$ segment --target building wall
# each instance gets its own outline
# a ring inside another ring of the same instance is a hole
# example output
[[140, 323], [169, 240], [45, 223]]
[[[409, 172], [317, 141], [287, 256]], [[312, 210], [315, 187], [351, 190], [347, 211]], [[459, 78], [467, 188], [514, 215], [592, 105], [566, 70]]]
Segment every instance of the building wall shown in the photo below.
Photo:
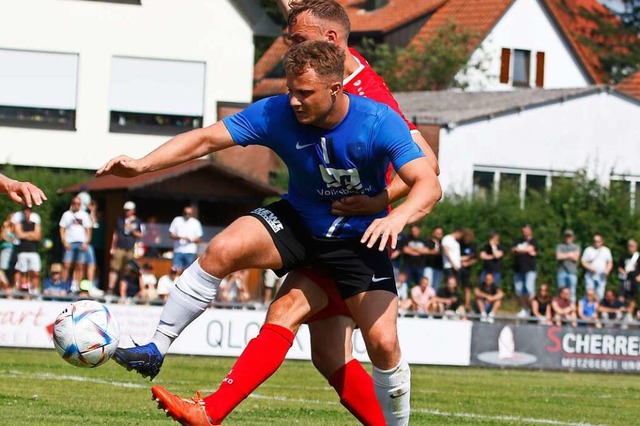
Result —
[[217, 101], [236, 102], [250, 102], [252, 94], [253, 52], [253, 35], [250, 27], [228, 0], [193, 0], [182, 2], [167, 0], [142, 1], [142, 6], [80, 0], [24, 0], [13, 2], [0, 13], [0, 49], [72, 53], [79, 54], [78, 69], [75, 131], [47, 130], [0, 127], [0, 163], [54, 167], [95, 169], [111, 157], [121, 153], [139, 157], [167, 140], [166, 136], [109, 133], [109, 109], [112, 57], [117, 56], [199, 62], [205, 62], [203, 105], [204, 126], [216, 121], [216, 105]]
[[452, 129], [441, 131], [439, 153], [442, 186], [446, 193], [468, 193], [472, 191], [474, 170], [501, 170], [513, 169], [512, 173], [543, 174], [550, 172], [574, 172], [585, 168], [590, 176], [599, 178], [603, 183], [608, 183], [610, 174], [640, 177], [640, 147], [638, 143], [637, 124], [640, 119], [640, 104], [616, 94], [603, 92], [506, 115], [459, 126]]
[[[467, 75], [457, 74], [458, 81], [468, 84], [468, 90], [477, 91], [514, 90], [512, 83], [500, 83], [501, 48], [531, 50], [530, 75], [531, 87], [535, 87], [536, 77], [536, 52], [545, 52], [544, 77], [544, 88], [570, 88], [587, 86], [589, 81], [568, 45], [539, 0], [516, 0], [494, 27], [472, 55], [469, 64], [480, 64], [484, 71], [470, 70]], [[511, 54], [511, 69], [513, 71], [513, 54]]]

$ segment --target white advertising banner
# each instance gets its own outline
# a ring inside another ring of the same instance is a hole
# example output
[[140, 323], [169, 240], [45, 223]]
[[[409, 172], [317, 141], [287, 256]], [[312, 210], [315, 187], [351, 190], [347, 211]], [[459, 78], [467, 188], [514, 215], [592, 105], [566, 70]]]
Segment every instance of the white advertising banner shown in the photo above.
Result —
[[[171, 353], [214, 356], [238, 356], [250, 340], [257, 335], [265, 317], [265, 311], [220, 309], [209, 309], [188, 327], [171, 347]], [[399, 337], [404, 357], [412, 364], [469, 365], [472, 322], [465, 321], [448, 321], [413, 318], [400, 318], [398, 322]], [[0, 299], [0, 346], [53, 348], [51, 337], [54, 319], [69, 304], [65, 302], [28, 301]], [[111, 304], [107, 307], [118, 321], [121, 331], [120, 346], [131, 346], [133, 341], [146, 343], [153, 334], [161, 313], [161, 307]], [[309, 332], [307, 326], [302, 326], [286, 358], [310, 360]], [[357, 330], [354, 339], [354, 356], [361, 361], [369, 361], [361, 334]]]

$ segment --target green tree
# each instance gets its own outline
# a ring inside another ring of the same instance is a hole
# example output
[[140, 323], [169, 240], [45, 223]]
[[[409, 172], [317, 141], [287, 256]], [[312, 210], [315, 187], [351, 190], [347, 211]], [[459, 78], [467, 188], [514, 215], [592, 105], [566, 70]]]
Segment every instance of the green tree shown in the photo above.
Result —
[[640, 41], [638, 37], [640, 33], [640, 0], [621, 0], [624, 8], [617, 17], [581, 7], [577, 13], [582, 17], [595, 24], [578, 37], [580, 41], [591, 48], [597, 56], [601, 65], [601, 69], [609, 83], [617, 83], [640, 68]]
[[368, 39], [363, 40], [362, 47], [362, 53], [372, 64], [375, 69], [386, 81], [392, 91], [441, 90], [453, 87], [464, 88], [464, 84], [459, 82], [454, 78], [458, 72], [465, 72], [472, 68], [481, 69], [480, 63], [469, 63], [469, 48], [477, 36], [475, 32], [465, 29], [452, 20], [436, 30], [434, 36], [417, 44], [412, 44], [405, 48], [393, 48], [385, 44], [378, 44]]

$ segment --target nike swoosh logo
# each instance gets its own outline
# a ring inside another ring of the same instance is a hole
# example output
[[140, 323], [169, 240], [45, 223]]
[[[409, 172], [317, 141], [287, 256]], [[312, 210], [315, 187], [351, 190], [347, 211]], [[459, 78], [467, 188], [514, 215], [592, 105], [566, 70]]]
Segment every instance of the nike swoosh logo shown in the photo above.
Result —
[[302, 149], [315, 145], [315, 143], [301, 145], [300, 142], [297, 142], [296, 147], [298, 150]]
[[372, 278], [372, 282], [374, 282], [374, 283], [390, 279], [392, 277], [381, 277], [379, 278], [374, 275]]

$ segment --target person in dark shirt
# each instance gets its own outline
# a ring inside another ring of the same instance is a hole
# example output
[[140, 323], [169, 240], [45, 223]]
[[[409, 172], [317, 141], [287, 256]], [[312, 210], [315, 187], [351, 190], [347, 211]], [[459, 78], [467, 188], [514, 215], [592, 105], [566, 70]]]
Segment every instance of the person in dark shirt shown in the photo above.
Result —
[[432, 230], [430, 239], [426, 241], [424, 276], [428, 278], [431, 285], [436, 291], [440, 288], [443, 275], [443, 261], [442, 256], [441, 241], [444, 235], [444, 229], [440, 226], [435, 226]]
[[108, 287], [109, 293], [113, 293], [118, 275], [125, 275], [127, 266], [134, 257], [134, 248], [135, 244], [142, 236], [142, 224], [140, 220], [136, 215], [136, 205], [132, 201], [128, 201], [123, 205], [124, 215], [117, 220], [115, 232], [113, 234], [111, 247], [110, 251], [111, 255], [110, 269]]
[[484, 275], [489, 272], [493, 274], [495, 282], [497, 287], [500, 287], [500, 284], [502, 272], [502, 261], [506, 251], [505, 246], [500, 243], [500, 234], [492, 230], [489, 235], [489, 241], [481, 248], [479, 256], [483, 263], [482, 271], [479, 279], [484, 282]]
[[545, 325], [552, 325], [551, 303], [552, 299], [549, 290], [549, 285], [545, 283], [540, 286], [539, 290], [535, 296], [531, 300], [532, 316], [536, 317], [539, 323]]
[[71, 293], [70, 284], [72, 284], [68, 281], [64, 281], [61, 279], [62, 265], [59, 263], [53, 263], [50, 268], [50, 275], [43, 282], [43, 295], [55, 297], [55, 296], [62, 297], [66, 296]]
[[407, 275], [409, 279], [410, 285], [414, 286], [418, 284], [424, 275], [425, 263], [425, 249], [426, 247], [425, 240], [420, 237], [420, 228], [415, 225], [410, 228], [410, 233], [403, 239], [402, 243], [403, 265], [404, 265], [403, 270]]
[[457, 280], [455, 276], [447, 277], [446, 286], [440, 288], [437, 292], [434, 301], [437, 307], [437, 311], [440, 313], [451, 316], [456, 315], [462, 319], [466, 319], [466, 311], [464, 307], [463, 300], [457, 288]]
[[516, 295], [520, 301], [521, 309], [517, 316], [523, 318], [529, 316], [529, 300], [535, 293], [535, 286], [537, 274], [537, 267], [536, 262], [539, 252], [539, 246], [537, 241], [533, 236], [533, 232], [530, 225], [526, 225], [521, 228], [522, 238], [517, 239], [514, 243], [511, 250], [514, 255], [514, 286]]
[[495, 314], [500, 308], [504, 294], [502, 290], [496, 286], [493, 274], [488, 272], [485, 276], [485, 280], [477, 287], [474, 290], [476, 301], [476, 311], [480, 313], [482, 322], [493, 323]]
[[472, 279], [472, 270], [474, 265], [478, 262], [477, 249], [474, 240], [474, 231], [468, 227], [463, 230], [463, 235], [460, 241], [461, 258], [460, 281], [464, 294], [464, 301], [466, 311], [471, 311], [471, 301]]
[[599, 305], [598, 310], [603, 320], [618, 320], [622, 319], [624, 315], [626, 310], [623, 301], [616, 297], [615, 293], [611, 290], [607, 290], [605, 293], [605, 297], [601, 300]]
[[640, 254], [638, 251], [638, 243], [634, 238], [627, 241], [628, 252], [625, 256], [621, 256], [618, 262], [617, 266], [620, 283], [618, 291], [618, 296], [625, 305], [627, 310], [626, 321], [631, 321], [636, 308], [638, 291], [638, 282], [640, 279]]

